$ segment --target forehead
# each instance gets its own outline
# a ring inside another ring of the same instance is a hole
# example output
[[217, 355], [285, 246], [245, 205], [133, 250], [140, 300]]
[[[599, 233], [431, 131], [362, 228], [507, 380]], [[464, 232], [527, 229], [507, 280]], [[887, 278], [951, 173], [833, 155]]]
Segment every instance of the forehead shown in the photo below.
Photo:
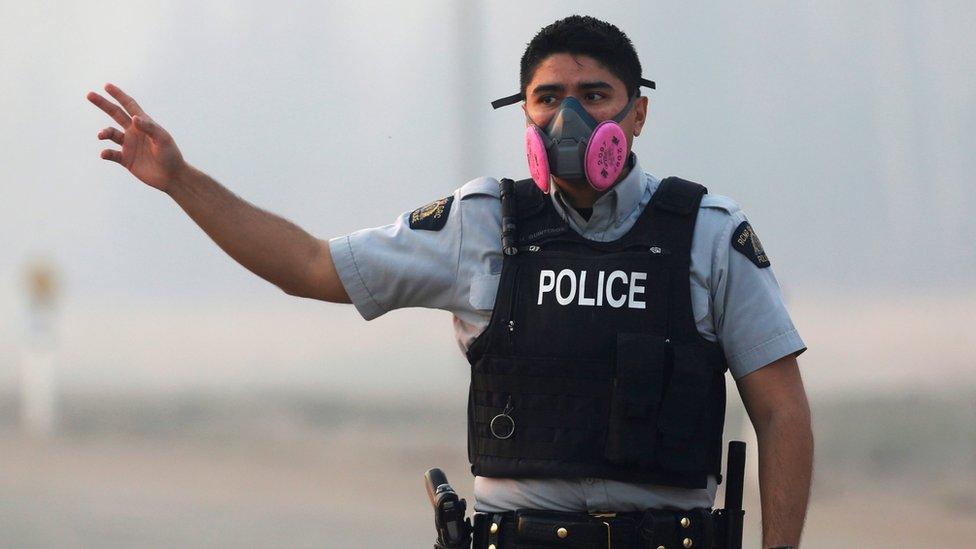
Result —
[[531, 92], [534, 86], [550, 84], [559, 84], [570, 86], [583, 82], [602, 81], [609, 83], [615, 88], [624, 88], [624, 83], [603, 65], [598, 61], [586, 55], [565, 53], [555, 53], [545, 58], [540, 62], [527, 86], [527, 92]]

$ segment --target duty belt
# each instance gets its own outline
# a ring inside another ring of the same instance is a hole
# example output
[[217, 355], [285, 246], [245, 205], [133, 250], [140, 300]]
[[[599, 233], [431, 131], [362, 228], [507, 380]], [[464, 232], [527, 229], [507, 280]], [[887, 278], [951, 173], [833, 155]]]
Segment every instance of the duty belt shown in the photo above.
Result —
[[720, 509], [700, 507], [689, 510], [666, 510], [650, 509], [640, 512], [583, 514], [524, 509], [502, 513], [474, 513], [474, 526], [464, 515], [466, 504], [451, 487], [442, 471], [435, 468], [424, 474], [427, 492], [434, 510], [437, 534], [434, 549], [541, 549], [562, 547], [576, 549], [741, 549], [743, 519], [742, 498], [745, 458], [745, 442], [730, 441], [727, 461], [725, 507]]
[[714, 512], [711, 508], [696, 508], [684, 511], [650, 509], [641, 512], [585, 514], [521, 509], [514, 512], [498, 513], [475, 513], [473, 529], [473, 549], [543, 549], [564, 547], [574, 549], [712, 549], [716, 543]]

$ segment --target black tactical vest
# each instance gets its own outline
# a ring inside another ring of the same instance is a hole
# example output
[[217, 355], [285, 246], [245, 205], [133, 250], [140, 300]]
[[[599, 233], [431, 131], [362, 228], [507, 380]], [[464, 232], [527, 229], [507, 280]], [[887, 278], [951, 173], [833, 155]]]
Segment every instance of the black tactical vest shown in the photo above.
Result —
[[708, 474], [715, 474], [721, 483], [722, 434], [725, 410], [725, 357], [719, 345], [702, 338], [697, 330], [692, 309], [689, 274], [692, 237], [704, 186], [674, 177], [664, 179], [632, 229], [620, 239], [610, 242], [589, 241], [571, 229], [532, 181], [502, 180], [503, 244], [505, 251], [500, 282], [490, 322], [466, 352], [472, 369], [468, 409], [468, 453], [474, 475], [510, 478], [591, 477], [692, 488], [706, 488]]

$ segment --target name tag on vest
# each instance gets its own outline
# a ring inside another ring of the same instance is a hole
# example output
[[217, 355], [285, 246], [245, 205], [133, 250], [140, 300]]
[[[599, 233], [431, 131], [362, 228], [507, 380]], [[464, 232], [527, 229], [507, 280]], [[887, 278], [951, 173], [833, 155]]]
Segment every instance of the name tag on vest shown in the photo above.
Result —
[[647, 272], [626, 272], [621, 270], [605, 271], [575, 271], [571, 269], [563, 269], [558, 272], [551, 270], [540, 270], [537, 305], [542, 305], [546, 299], [554, 299], [557, 304], [563, 306], [609, 306], [615, 308], [627, 307], [633, 309], [645, 309], [643, 297]]

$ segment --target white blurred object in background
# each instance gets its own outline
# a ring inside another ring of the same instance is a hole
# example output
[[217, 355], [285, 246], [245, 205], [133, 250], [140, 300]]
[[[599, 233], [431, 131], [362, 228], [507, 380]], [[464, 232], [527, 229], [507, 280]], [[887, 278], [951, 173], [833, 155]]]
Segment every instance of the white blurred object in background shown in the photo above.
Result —
[[55, 369], [57, 345], [54, 326], [57, 309], [57, 274], [52, 262], [41, 260], [33, 260], [28, 263], [26, 270], [26, 288], [28, 295], [27, 328], [25, 335], [20, 368], [20, 405], [22, 425], [26, 432], [35, 437], [44, 438], [51, 436], [57, 427], [57, 390], [55, 378]]

